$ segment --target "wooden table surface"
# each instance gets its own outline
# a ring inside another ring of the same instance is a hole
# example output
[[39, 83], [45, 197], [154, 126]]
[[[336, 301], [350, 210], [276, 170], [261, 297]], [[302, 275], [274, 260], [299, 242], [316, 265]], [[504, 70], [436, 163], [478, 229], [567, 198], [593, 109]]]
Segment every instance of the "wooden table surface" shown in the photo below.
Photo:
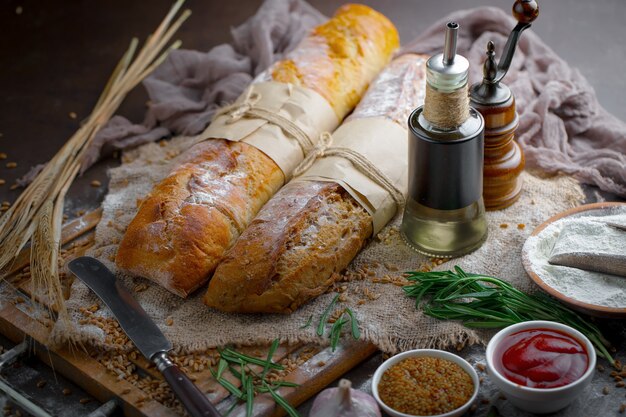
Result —
[[[170, 0], [139, 1], [135, 0], [73, 0], [60, 2], [29, 0], [7, 0], [0, 5], [0, 151], [8, 154], [8, 159], [0, 161], [0, 178], [7, 182], [0, 186], [0, 201], [15, 201], [20, 190], [9, 190], [9, 186], [31, 166], [49, 160], [78, 127], [79, 121], [89, 113], [115, 64], [134, 35], [143, 38], [155, 27], [169, 8]], [[600, 103], [622, 120], [626, 120], [626, 49], [624, 45], [626, 6], [625, 0], [556, 0], [540, 1], [541, 15], [532, 27], [557, 53], [582, 72], [597, 91]], [[178, 33], [184, 48], [204, 50], [230, 40], [229, 28], [241, 23], [257, 9], [261, 0], [212, 1], [187, 0], [186, 6], [192, 9], [193, 14]], [[509, 11], [513, 0], [368, 0], [363, 1], [387, 15], [397, 26], [404, 42], [410, 40], [436, 20], [455, 10], [489, 4]], [[114, 159], [101, 162], [75, 183], [70, 192], [67, 210], [71, 216], [78, 210], [96, 207], [106, 192], [106, 187], [94, 188], [88, 185], [93, 178], [106, 183], [106, 168], [118, 164]], [[142, 88], [137, 88], [121, 107], [120, 113], [135, 121], [142, 120], [146, 95]], [[364, 384], [380, 358], [374, 358], [351, 373], [352, 378]], [[330, 0], [311, 0], [312, 4], [328, 16], [343, 2]], [[11, 170], [4, 165], [11, 160], [19, 165]], [[77, 113], [76, 120], [69, 117], [71, 112]], [[302, 408], [305, 414], [308, 406]]]

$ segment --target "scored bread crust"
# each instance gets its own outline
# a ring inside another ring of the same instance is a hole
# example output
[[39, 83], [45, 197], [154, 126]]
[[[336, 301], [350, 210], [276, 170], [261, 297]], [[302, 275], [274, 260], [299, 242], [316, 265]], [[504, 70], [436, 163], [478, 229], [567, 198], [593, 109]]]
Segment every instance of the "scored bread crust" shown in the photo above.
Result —
[[[226, 251], [235, 241], [263, 205], [284, 183], [284, 175], [278, 166], [261, 151], [248, 144], [216, 138], [195, 145], [185, 153], [183, 162], [155, 187], [143, 202], [127, 229], [116, 254], [116, 264], [121, 270], [150, 279], [177, 295], [185, 297], [207, 281]], [[277, 82], [289, 83], [314, 90], [327, 100], [340, 121], [354, 107], [375, 75], [384, 67], [399, 44], [398, 34], [394, 26], [386, 17], [366, 6], [358, 5], [345, 5], [340, 8], [332, 19], [315, 29], [297, 48], [268, 70], [266, 77]]]
[[342, 271], [362, 248], [372, 231], [371, 217], [343, 188], [333, 182], [291, 182], [279, 191], [252, 222], [218, 267], [205, 296], [205, 304], [229, 312], [291, 312], [304, 302], [323, 293], [335, 281], [335, 275]]
[[[295, 181], [284, 186], [263, 208], [229, 251], [215, 272], [204, 299], [208, 306], [227, 312], [290, 313], [304, 303], [328, 290], [352, 260], [365, 245], [372, 232], [372, 217], [348, 192], [336, 183], [317, 181]], [[427, 57], [410, 54], [395, 59], [376, 79], [350, 118], [384, 117], [404, 126], [411, 111], [423, 102], [425, 73], [423, 68]]]
[[184, 297], [202, 285], [209, 269], [222, 257], [225, 250], [233, 244], [236, 238], [250, 221], [252, 217], [283, 183], [283, 175], [280, 169], [264, 154], [246, 143], [221, 140], [208, 141], [198, 144], [185, 154], [187, 160], [154, 188], [150, 194], [142, 203], [136, 216], [128, 227], [117, 253], [116, 262], [119, 267], [133, 274], [150, 278], [172, 292]]

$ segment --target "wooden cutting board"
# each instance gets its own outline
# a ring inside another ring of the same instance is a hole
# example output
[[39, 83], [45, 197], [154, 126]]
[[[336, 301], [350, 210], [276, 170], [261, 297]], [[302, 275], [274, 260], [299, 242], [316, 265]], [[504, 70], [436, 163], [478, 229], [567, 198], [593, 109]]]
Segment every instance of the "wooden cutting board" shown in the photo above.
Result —
[[[0, 333], [17, 343], [27, 339], [32, 341], [33, 351], [42, 361], [83, 388], [87, 392], [103, 403], [115, 399], [123, 410], [125, 415], [131, 417], [165, 417], [181, 415], [175, 409], [163, 405], [173, 400], [164, 393], [157, 399], [153, 392], [144, 388], [147, 382], [157, 386], [163, 381], [161, 376], [143, 357], [132, 357], [131, 377], [122, 376], [99, 358], [97, 349], [72, 346], [49, 349], [45, 346], [52, 321], [36, 313], [46, 300], [35, 301], [30, 297], [29, 250], [25, 249], [4, 277], [14, 288], [13, 302], [0, 309]], [[368, 343], [352, 340], [339, 346], [335, 351], [311, 344], [283, 345], [274, 353], [274, 361], [288, 359], [297, 365], [282, 378], [287, 381], [299, 384], [298, 388], [284, 387], [277, 391], [291, 404], [297, 406], [314, 395], [322, 389], [375, 352], [377, 347]], [[88, 213], [64, 225], [62, 236], [64, 262], [81, 255], [93, 244], [95, 227], [101, 218], [101, 209]], [[229, 416], [237, 417], [245, 416], [245, 404], [240, 404], [213, 378], [209, 369], [186, 367], [187, 373], [223, 414], [233, 407]], [[254, 417], [285, 416], [281, 407], [276, 406], [271, 396], [263, 394], [254, 398]], [[245, 347], [261, 357], [267, 357], [268, 346]], [[231, 375], [230, 381], [237, 384], [238, 380]]]

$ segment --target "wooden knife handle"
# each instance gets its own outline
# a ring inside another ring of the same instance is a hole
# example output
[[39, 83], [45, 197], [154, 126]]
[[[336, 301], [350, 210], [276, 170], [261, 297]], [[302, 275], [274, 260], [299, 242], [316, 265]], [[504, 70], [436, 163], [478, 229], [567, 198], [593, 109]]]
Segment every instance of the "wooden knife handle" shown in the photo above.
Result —
[[192, 417], [221, 417], [221, 415], [213, 405], [201, 391], [197, 387], [169, 358], [165, 351], [155, 355], [153, 360], [157, 367], [176, 395]]

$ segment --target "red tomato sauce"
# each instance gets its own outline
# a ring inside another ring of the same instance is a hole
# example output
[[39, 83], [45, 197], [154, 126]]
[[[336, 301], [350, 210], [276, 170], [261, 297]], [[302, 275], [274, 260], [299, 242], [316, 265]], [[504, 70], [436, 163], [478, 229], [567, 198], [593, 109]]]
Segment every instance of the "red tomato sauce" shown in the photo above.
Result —
[[514, 383], [534, 388], [554, 388], [564, 386], [577, 380], [587, 371], [589, 364], [589, 356], [583, 344], [573, 337], [557, 330], [547, 329], [530, 329], [514, 333], [505, 337], [495, 351], [495, 363], [497, 371]]

